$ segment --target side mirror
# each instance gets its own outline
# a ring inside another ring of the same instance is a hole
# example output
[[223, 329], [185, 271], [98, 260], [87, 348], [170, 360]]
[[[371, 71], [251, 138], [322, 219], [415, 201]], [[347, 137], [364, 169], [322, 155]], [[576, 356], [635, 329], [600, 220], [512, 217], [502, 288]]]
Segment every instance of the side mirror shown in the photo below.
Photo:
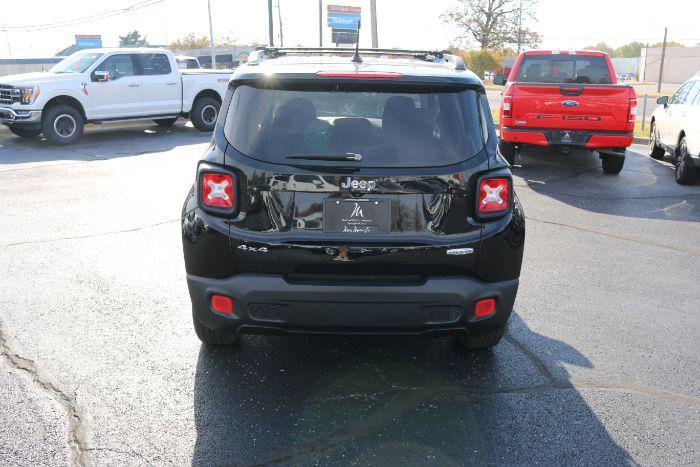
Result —
[[94, 71], [92, 74], [92, 80], [96, 82], [105, 82], [109, 81], [110, 77], [110, 75], [108, 71]]
[[665, 108], [668, 104], [669, 98], [668, 96], [661, 96], [657, 98], [656, 103], [664, 106]]
[[493, 81], [494, 85], [498, 85], [502, 86], [506, 84], [505, 79], [503, 73], [498, 73], [494, 75], [494, 77]]

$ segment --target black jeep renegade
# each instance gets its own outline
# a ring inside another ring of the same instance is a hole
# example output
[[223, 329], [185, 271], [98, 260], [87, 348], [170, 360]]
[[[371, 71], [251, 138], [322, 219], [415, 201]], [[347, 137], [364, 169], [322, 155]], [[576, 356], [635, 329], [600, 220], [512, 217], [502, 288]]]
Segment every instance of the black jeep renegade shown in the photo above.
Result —
[[525, 227], [523, 210], [514, 192], [510, 166], [497, 152], [497, 139], [485, 91], [480, 80], [458, 58], [443, 52], [384, 50], [361, 50], [360, 60], [338, 50], [263, 48], [251, 54], [251, 61], [233, 74], [210, 146], [198, 165], [195, 184], [184, 202], [182, 217], [183, 246], [195, 331], [205, 344], [231, 344], [247, 333], [302, 334], [337, 333], [454, 335], [466, 348], [483, 349], [496, 345], [503, 335], [516, 297], [523, 252]]

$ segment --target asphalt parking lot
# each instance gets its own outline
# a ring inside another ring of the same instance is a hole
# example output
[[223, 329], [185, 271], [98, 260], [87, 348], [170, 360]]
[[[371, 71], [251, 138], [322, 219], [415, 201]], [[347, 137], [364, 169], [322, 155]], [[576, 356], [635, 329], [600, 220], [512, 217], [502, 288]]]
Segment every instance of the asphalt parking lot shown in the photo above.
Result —
[[515, 169], [517, 191], [527, 214], [527, 242], [521, 286], [507, 337], [492, 353], [466, 354], [449, 339], [246, 337], [239, 347], [213, 350], [200, 345], [193, 332], [180, 241], [179, 211], [209, 137], [181, 123], [167, 131], [152, 125], [89, 128], [80, 143], [65, 149], [19, 139], [0, 129], [0, 207], [0, 465], [77, 464], [435, 464], [700, 464], [700, 186], [677, 186], [671, 164], [646, 158], [644, 146], [633, 146], [621, 176], [603, 176], [598, 159], [589, 153], [525, 153]]

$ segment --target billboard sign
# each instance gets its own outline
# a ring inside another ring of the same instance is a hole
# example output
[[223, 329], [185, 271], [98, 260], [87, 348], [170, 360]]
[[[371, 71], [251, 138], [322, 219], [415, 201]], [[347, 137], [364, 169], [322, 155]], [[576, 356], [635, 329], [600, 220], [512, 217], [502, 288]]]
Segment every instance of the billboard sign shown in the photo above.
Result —
[[348, 29], [357, 30], [359, 21], [361, 16], [361, 8], [357, 7], [340, 5], [327, 5], [327, 26], [334, 29]]
[[356, 29], [332, 29], [332, 42], [336, 44], [355, 44], [357, 41], [358, 34]]
[[76, 44], [76, 48], [79, 50], [85, 49], [100, 48], [102, 47], [101, 35], [75, 35]]

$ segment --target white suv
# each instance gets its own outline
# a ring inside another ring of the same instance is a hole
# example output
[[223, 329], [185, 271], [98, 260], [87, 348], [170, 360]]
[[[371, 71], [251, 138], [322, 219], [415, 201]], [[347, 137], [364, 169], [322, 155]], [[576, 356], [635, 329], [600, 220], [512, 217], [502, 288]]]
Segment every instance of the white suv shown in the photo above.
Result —
[[691, 184], [695, 182], [700, 172], [700, 71], [694, 77], [684, 83], [670, 99], [666, 96], [659, 97], [656, 102], [661, 105], [654, 111], [651, 122], [650, 133], [649, 153], [652, 158], [660, 160], [664, 158], [666, 151], [670, 152], [674, 157], [676, 164], [675, 179], [680, 184]]

